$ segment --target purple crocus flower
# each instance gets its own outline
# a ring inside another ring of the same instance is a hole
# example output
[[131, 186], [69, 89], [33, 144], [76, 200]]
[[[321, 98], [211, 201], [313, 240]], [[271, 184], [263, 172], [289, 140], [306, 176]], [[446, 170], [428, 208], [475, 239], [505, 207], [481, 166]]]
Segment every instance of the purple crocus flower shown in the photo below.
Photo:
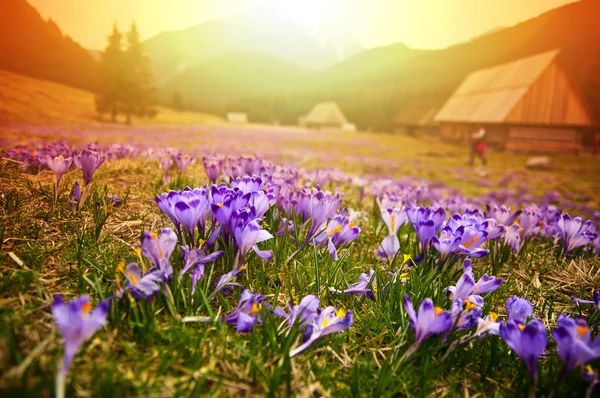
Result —
[[506, 228], [505, 232], [504, 239], [507, 245], [509, 245], [512, 249], [513, 254], [517, 254], [521, 251], [523, 237], [522, 236], [522, 228], [517, 224], [513, 224]]
[[432, 300], [428, 298], [423, 300], [419, 308], [418, 314], [416, 313], [413, 305], [408, 295], [405, 295], [403, 304], [409, 318], [409, 322], [411, 327], [415, 333], [415, 345], [419, 344], [434, 334], [442, 333], [448, 333], [453, 325], [451, 313], [433, 305]]
[[472, 301], [472, 299], [467, 299], [465, 300], [453, 300], [451, 308], [452, 318], [452, 324], [456, 323], [457, 329], [469, 329], [476, 325], [481, 317], [482, 313], [482, 310], [479, 302]]
[[533, 307], [531, 303], [527, 300], [516, 296], [511, 296], [506, 302], [506, 310], [508, 317], [508, 321], [516, 321], [525, 322], [526, 319], [532, 316], [533, 312]]
[[165, 277], [165, 281], [171, 281], [173, 270], [171, 264], [169, 263], [169, 259], [177, 243], [177, 236], [171, 229], [166, 228], [161, 231], [160, 236], [153, 232], [146, 231], [142, 236], [141, 253], [152, 262], [153, 266], [162, 271]]
[[574, 319], [567, 317], [564, 313], [559, 317], [557, 327], [552, 331], [552, 335], [557, 343], [557, 352], [565, 365], [564, 373], [566, 374], [578, 366], [584, 365], [593, 360], [600, 357], [600, 336], [596, 336], [596, 338], [592, 340], [590, 328], [584, 319]]
[[255, 192], [261, 190], [263, 187], [263, 183], [261, 178], [257, 176], [252, 177], [248, 176], [242, 176], [244, 177], [239, 177], [235, 179], [232, 178], [230, 181], [231, 188], [240, 190], [244, 194]]
[[375, 275], [375, 271], [371, 269], [368, 274], [362, 273], [360, 274], [357, 282], [353, 284], [349, 285], [348, 289], [341, 291], [336, 290], [332, 288], [331, 291], [336, 293], [353, 294], [362, 294], [366, 295], [369, 300], [374, 300], [374, 293], [377, 289], [377, 283]]
[[302, 216], [303, 222], [306, 222], [310, 217], [310, 227], [306, 238], [301, 246], [305, 246], [317, 233], [323, 226], [325, 221], [333, 217], [341, 205], [341, 201], [338, 195], [333, 195], [330, 193], [314, 189], [308, 192], [299, 193], [294, 205], [295, 211]]
[[411, 222], [414, 229], [416, 231], [418, 240], [421, 246], [422, 253], [426, 251], [431, 241], [445, 220], [446, 214], [444, 209], [440, 207], [436, 209], [433, 209], [429, 207], [419, 207], [417, 208], [407, 208], [406, 213], [408, 218]]
[[52, 313], [59, 329], [64, 339], [64, 350], [63, 363], [59, 373], [59, 378], [64, 381], [64, 378], [69, 369], [73, 359], [84, 342], [94, 334], [99, 328], [105, 324], [110, 304], [110, 299], [102, 300], [93, 311], [89, 296], [85, 295], [78, 297], [67, 303], [64, 302], [62, 295], [55, 295], [52, 305]]
[[204, 169], [208, 177], [210, 182], [214, 184], [221, 175], [223, 170], [224, 163], [222, 159], [216, 158], [209, 158], [205, 157], [201, 160], [203, 161]]
[[525, 364], [533, 379], [537, 382], [537, 362], [539, 358], [543, 353], [546, 347], [547, 341], [547, 332], [543, 324], [539, 320], [535, 319], [526, 325], [519, 321], [514, 320], [510, 320], [505, 324], [500, 324], [499, 333], [504, 341], [519, 357]]
[[332, 259], [337, 261], [338, 257], [337, 252], [337, 248], [357, 238], [360, 233], [360, 228], [351, 223], [347, 217], [341, 215], [337, 215], [329, 221], [323, 231], [315, 237], [315, 243], [319, 245], [327, 243], [328, 249]]
[[389, 235], [382, 241], [378, 249], [378, 253], [379, 257], [384, 258], [394, 258], [400, 249], [400, 242], [397, 235]]
[[293, 305], [291, 301], [288, 304], [289, 313], [288, 318], [288, 326], [292, 327], [297, 320], [301, 326], [305, 326], [309, 322], [310, 322], [317, 312], [318, 311], [320, 302], [318, 297], [315, 295], [307, 295], [301, 300], [299, 304]]
[[503, 206], [500, 207], [496, 206], [491, 207], [488, 203], [487, 207], [488, 217], [492, 218], [497, 220], [499, 224], [509, 227], [508, 226], [514, 223], [521, 214], [523, 210], [519, 210], [511, 214], [510, 208]]
[[229, 315], [220, 319], [221, 322], [225, 322], [236, 326], [237, 332], [244, 333], [250, 332], [253, 330], [255, 323], [262, 323], [261, 311], [263, 307], [275, 315], [283, 317], [287, 317], [287, 315], [281, 308], [277, 307], [272, 310], [270, 305], [264, 302], [267, 297], [245, 289], [242, 293], [238, 304], [234, 311]]
[[201, 249], [190, 249], [184, 245], [180, 247], [183, 256], [184, 266], [179, 275], [180, 278], [187, 272], [191, 270], [192, 288], [192, 294], [194, 293], [196, 284], [203, 276], [205, 272], [204, 265], [216, 260], [224, 254], [224, 251], [218, 251], [208, 255]]
[[399, 229], [404, 223], [408, 221], [406, 214], [403, 209], [395, 208], [388, 209], [381, 209], [381, 216], [384, 223], [388, 229], [389, 235], [396, 235]]
[[576, 217], [572, 219], [568, 214], [562, 214], [557, 223], [558, 229], [564, 244], [565, 251], [565, 255], [567, 255], [573, 250], [591, 243], [597, 236], [595, 231], [589, 220], [584, 223], [581, 217]]
[[145, 299], [149, 301], [154, 295], [160, 291], [160, 286], [166, 279], [164, 273], [160, 270], [144, 273], [138, 265], [134, 263], [128, 264], [124, 269], [124, 263], [119, 265], [118, 270], [124, 273], [123, 279], [125, 283], [123, 287], [118, 293], [120, 297], [124, 292], [129, 291], [136, 300]]
[[504, 234], [506, 227], [503, 225], [498, 224], [497, 220], [493, 219], [485, 219], [480, 225], [483, 231], [487, 232], [487, 240], [496, 240]]
[[57, 182], [56, 183], [58, 187], [60, 185], [60, 181], [62, 177], [66, 172], [70, 166], [73, 160], [72, 157], [65, 158], [64, 156], [60, 155], [53, 158], [48, 155], [44, 155], [46, 156], [40, 157], [40, 161], [48, 166], [54, 173], [56, 177]]
[[458, 252], [460, 245], [461, 247], [462, 236], [464, 232], [464, 227], [460, 226], [455, 232], [449, 227], [445, 227], [441, 232], [439, 238], [435, 236], [432, 238], [431, 243], [440, 254], [441, 261], [445, 259], [449, 256]]
[[239, 283], [233, 282], [240, 272], [246, 269], [246, 265], [242, 265], [242, 266], [227, 273], [222, 275], [219, 279], [216, 285], [214, 290], [211, 294], [211, 297], [213, 297], [217, 294], [222, 291], [228, 294], [232, 294], [232, 287], [238, 287], [243, 288]]
[[264, 260], [269, 261], [273, 256], [273, 251], [264, 251], [259, 250], [257, 243], [274, 238], [272, 234], [262, 228], [259, 223], [260, 219], [253, 219], [254, 215], [252, 209], [243, 208], [235, 211], [231, 218], [234, 240], [237, 250], [238, 264], [242, 264], [247, 254], [252, 250], [260, 257]]
[[175, 205], [179, 200], [181, 192], [177, 191], [169, 191], [171, 192], [159, 194], [155, 198], [156, 202], [160, 210], [164, 212], [173, 222], [179, 235], [180, 231], [180, 224], [179, 220], [175, 214]]
[[483, 300], [480, 295], [497, 290], [503, 284], [503, 279], [485, 274], [476, 282], [472, 268], [472, 263], [470, 259], [466, 259], [464, 263], [464, 271], [456, 286], [451, 286], [447, 288], [448, 294], [452, 296], [453, 301], [457, 301], [463, 302], [466, 300], [470, 300], [479, 306], [483, 306]]
[[107, 194], [106, 197], [112, 201], [114, 206], [118, 207], [119, 206], [123, 204], [123, 202], [121, 198], [118, 195], [114, 194]]
[[479, 336], [490, 335], [499, 335], [500, 322], [497, 322], [498, 315], [494, 312], [490, 312], [486, 317], [478, 319], [478, 323], [476, 331], [473, 337]]
[[595, 304], [599, 311], [600, 309], [600, 291], [596, 291], [593, 295], [593, 301], [591, 300], [585, 300], [574, 297], [572, 297], [572, 300], [577, 303], [582, 304]]
[[173, 158], [180, 172], [180, 174], [183, 174], [185, 169], [186, 168], [192, 163], [193, 159], [193, 158], [186, 154], [178, 153], [177, 155], [173, 156]]
[[77, 204], [80, 202], [81, 198], [81, 192], [80, 185], [76, 181], [71, 191], [71, 197], [68, 201], [73, 204]]
[[350, 328], [353, 323], [353, 315], [351, 311], [345, 311], [342, 309], [336, 310], [335, 307], [329, 306], [317, 313], [307, 325], [304, 334], [304, 342], [299, 346], [290, 351], [290, 357], [293, 357], [303, 351], [323, 336], [334, 333], [344, 331]]
[[257, 218], [263, 217], [274, 203], [275, 205], [276, 199], [275, 195], [268, 193], [262, 189], [251, 192], [251, 195], [249, 199], [248, 205], [254, 207]]
[[195, 231], [206, 209], [207, 201], [203, 201], [199, 198], [193, 197], [188, 200], [182, 200], [175, 203], [174, 208], [174, 215], [187, 232], [191, 246], [194, 246], [195, 240]]
[[76, 153], [73, 158], [76, 167], [82, 170], [85, 186], [89, 185], [95, 172], [97, 168], [101, 166], [105, 159], [103, 156], [101, 156], [96, 152], [86, 149], [80, 153]]

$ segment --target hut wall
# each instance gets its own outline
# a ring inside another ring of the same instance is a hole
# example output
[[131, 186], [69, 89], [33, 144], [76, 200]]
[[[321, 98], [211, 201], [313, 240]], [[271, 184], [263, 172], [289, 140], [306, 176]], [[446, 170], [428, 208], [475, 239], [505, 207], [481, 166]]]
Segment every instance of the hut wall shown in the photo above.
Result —
[[533, 152], [547, 152], [578, 153], [582, 148], [582, 133], [572, 128], [555, 128], [520, 126], [513, 126], [510, 129], [506, 146], [506, 150]]
[[562, 69], [554, 62], [547, 68], [510, 113], [506, 119], [507, 123], [547, 125], [590, 125], [590, 119], [579, 97]]
[[506, 142], [508, 137], [509, 127], [505, 125], [495, 124], [456, 123], [442, 123], [440, 129], [441, 138], [447, 141], [468, 145], [471, 141], [471, 136], [479, 127], [483, 127], [486, 131], [485, 141], [488, 146], [497, 149], [505, 149]]

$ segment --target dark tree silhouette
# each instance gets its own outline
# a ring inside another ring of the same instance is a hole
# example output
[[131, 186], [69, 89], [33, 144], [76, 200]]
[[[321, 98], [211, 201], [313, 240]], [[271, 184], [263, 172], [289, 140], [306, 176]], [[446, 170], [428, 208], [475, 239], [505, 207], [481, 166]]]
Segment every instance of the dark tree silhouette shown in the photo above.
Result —
[[154, 77], [149, 57], [145, 52], [135, 22], [133, 22], [127, 36], [127, 47], [124, 53], [125, 73], [125, 84], [123, 88], [125, 103], [124, 111], [126, 116], [126, 122], [130, 124], [132, 115], [144, 117], [155, 117], [156, 111], [153, 106], [155, 102], [155, 98]]
[[116, 121], [118, 113], [122, 110], [124, 98], [123, 92], [124, 76], [124, 58], [122, 48], [122, 35], [118, 30], [116, 23], [113, 27], [113, 31], [109, 37], [107, 46], [101, 56], [100, 65], [100, 86], [95, 98], [95, 104], [97, 112], [102, 116], [106, 113], [110, 113], [112, 121]]

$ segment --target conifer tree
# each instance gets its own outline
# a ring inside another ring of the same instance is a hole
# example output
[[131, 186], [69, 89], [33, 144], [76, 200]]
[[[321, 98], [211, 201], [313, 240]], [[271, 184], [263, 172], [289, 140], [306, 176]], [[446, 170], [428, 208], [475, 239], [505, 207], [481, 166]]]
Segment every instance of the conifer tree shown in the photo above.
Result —
[[99, 90], [95, 97], [95, 106], [97, 111], [101, 116], [105, 113], [110, 113], [112, 121], [115, 122], [118, 114], [122, 109], [123, 105], [123, 93], [122, 89], [124, 81], [124, 55], [122, 49], [122, 35], [118, 30], [116, 22], [113, 27], [113, 31], [108, 38], [108, 44], [101, 56], [99, 71], [100, 71], [100, 85]]
[[124, 55], [126, 70], [126, 82], [124, 86], [125, 108], [126, 120], [129, 125], [132, 115], [144, 117], [154, 117], [156, 112], [153, 106], [155, 99], [154, 78], [149, 57], [144, 51], [135, 22], [133, 22], [130, 30], [127, 34], [127, 46]]

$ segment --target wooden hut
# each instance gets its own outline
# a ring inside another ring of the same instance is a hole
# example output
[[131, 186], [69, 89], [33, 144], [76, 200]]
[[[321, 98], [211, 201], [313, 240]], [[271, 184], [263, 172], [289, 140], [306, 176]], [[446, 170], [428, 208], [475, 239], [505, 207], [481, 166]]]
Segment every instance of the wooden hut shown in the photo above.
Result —
[[490, 146], [505, 150], [543, 152], [577, 152], [581, 150], [583, 132], [593, 125], [591, 118], [578, 93], [574, 88], [558, 61], [560, 51], [555, 50], [471, 73], [461, 84], [436, 115], [435, 120], [440, 123], [440, 133], [444, 139], [465, 143], [469, 142], [471, 134], [480, 126], [486, 129], [486, 141]]
[[347, 119], [341, 110], [338, 104], [334, 102], [323, 102], [314, 106], [306, 116], [300, 119], [300, 124], [310, 128], [336, 128], [341, 129], [349, 123]]
[[402, 107], [394, 119], [394, 132], [397, 134], [403, 134], [427, 137], [435, 137], [439, 136], [439, 125], [434, 118], [437, 112], [443, 104], [443, 100], [437, 99], [421, 98], [409, 101]]

